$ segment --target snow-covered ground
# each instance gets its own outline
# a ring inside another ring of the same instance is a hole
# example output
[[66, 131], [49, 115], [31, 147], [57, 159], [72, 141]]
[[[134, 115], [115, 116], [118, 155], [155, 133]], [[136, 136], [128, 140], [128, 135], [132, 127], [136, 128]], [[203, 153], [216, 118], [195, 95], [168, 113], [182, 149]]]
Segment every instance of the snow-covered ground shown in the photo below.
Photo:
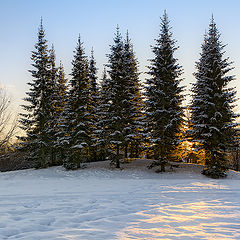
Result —
[[45, 240], [54, 239], [81, 239], [85, 240], [130, 239], [181, 239], [185, 240], [192, 239], [240, 239], [240, 174], [232, 171], [227, 179], [217, 180], [208, 179], [200, 174], [201, 166], [191, 165], [182, 165], [173, 172], [161, 174], [145, 169], [147, 162], [141, 159], [129, 164], [124, 164], [122, 170], [110, 170], [107, 162], [89, 164], [87, 169], [75, 171], [66, 171], [61, 167], [37, 170], [25, 170], [12, 172], [0, 173], [0, 239], [41, 239]]

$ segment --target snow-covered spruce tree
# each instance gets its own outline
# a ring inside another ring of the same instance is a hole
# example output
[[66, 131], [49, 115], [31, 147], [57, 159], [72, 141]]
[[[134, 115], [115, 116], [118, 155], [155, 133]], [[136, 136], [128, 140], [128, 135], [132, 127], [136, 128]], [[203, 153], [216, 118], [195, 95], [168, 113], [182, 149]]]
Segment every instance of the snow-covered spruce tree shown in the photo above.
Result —
[[175, 40], [172, 39], [172, 33], [170, 32], [169, 21], [165, 10], [162, 20], [161, 18], [161, 31], [158, 39], [156, 39], [156, 45], [152, 47], [154, 57], [151, 61], [148, 74], [152, 77], [147, 80], [146, 95], [147, 101], [146, 99], [147, 128], [147, 137], [155, 158], [157, 160], [157, 164], [161, 165], [161, 171], [165, 171], [165, 165], [172, 156], [172, 151], [178, 143], [180, 127], [183, 121], [183, 108], [181, 105], [183, 98], [183, 88], [179, 85], [181, 81], [180, 77], [182, 73], [182, 69], [177, 62], [177, 60], [174, 56], [174, 53], [177, 49]]
[[49, 91], [48, 101], [49, 113], [48, 120], [46, 124], [47, 128], [48, 144], [49, 165], [55, 165], [56, 163], [56, 151], [55, 146], [56, 140], [57, 126], [56, 124], [57, 120], [56, 103], [57, 93], [57, 75], [58, 69], [55, 62], [56, 61], [56, 57], [55, 52], [53, 44], [52, 47], [49, 52], [49, 85], [50, 93]]
[[54, 110], [55, 108], [54, 117], [54, 124], [55, 122], [54, 129], [55, 129], [53, 139], [54, 137], [54, 140], [53, 145], [55, 150], [58, 154], [59, 160], [54, 164], [62, 164], [64, 156], [64, 147], [61, 140], [65, 137], [65, 133], [66, 134], [64, 125], [65, 121], [65, 117], [64, 113], [67, 105], [68, 93], [68, 89], [67, 80], [65, 77], [64, 69], [62, 64], [60, 61], [60, 66], [58, 69], [56, 80], [56, 83], [54, 91]]
[[89, 63], [89, 76], [90, 88], [93, 102], [97, 102], [98, 96], [98, 92], [97, 77], [97, 73], [96, 62], [94, 56], [94, 52], [92, 48], [91, 53], [91, 55]]
[[103, 75], [100, 84], [99, 94], [98, 105], [96, 113], [97, 118], [96, 125], [95, 135], [97, 140], [96, 144], [98, 161], [99, 160], [104, 160], [108, 158], [109, 156], [108, 145], [109, 147], [108, 140], [108, 111], [110, 105], [109, 86], [109, 80], [107, 77], [107, 72], [105, 67], [104, 66]]
[[116, 164], [116, 168], [120, 166], [120, 151], [125, 152], [125, 157], [128, 157], [129, 146], [131, 146], [131, 151], [133, 148], [138, 149], [140, 142], [140, 119], [142, 116], [142, 101], [140, 87], [138, 68], [138, 63], [134, 54], [132, 45], [128, 36], [128, 33], [124, 43], [117, 27], [117, 32], [114, 39], [114, 43], [111, 47], [111, 52], [108, 56], [109, 60], [109, 64], [107, 64], [109, 77], [102, 82], [102, 90], [104, 89], [102, 96], [104, 96], [103, 102], [107, 113], [106, 115], [104, 131], [105, 131], [109, 141], [109, 146], [112, 147], [112, 152], [116, 155], [112, 158]]
[[48, 145], [48, 129], [47, 125], [50, 114], [49, 99], [50, 94], [51, 96], [51, 86], [49, 78], [49, 54], [48, 49], [47, 42], [45, 38], [45, 32], [41, 21], [41, 22], [38, 34], [38, 41], [35, 46], [35, 49], [32, 53], [31, 60], [32, 58], [33, 63], [32, 65], [34, 69], [29, 71], [32, 75], [33, 79], [32, 82], [28, 83], [30, 85], [30, 89], [27, 93], [28, 96], [23, 99], [28, 103], [22, 106], [25, 111], [26, 112], [21, 114], [21, 120], [20, 118], [21, 127], [26, 133], [26, 135], [18, 138], [22, 141], [23, 148], [29, 152], [29, 158], [38, 162], [38, 166], [42, 167], [46, 167], [46, 153]]
[[206, 169], [204, 169], [203, 174], [214, 178], [225, 177], [228, 164], [225, 153], [230, 147], [234, 145], [237, 131], [235, 127], [237, 124], [233, 122], [237, 116], [233, 111], [236, 92], [233, 88], [226, 86], [235, 78], [231, 75], [227, 76], [226, 74], [232, 69], [228, 60], [223, 57], [224, 51], [223, 52], [224, 46], [220, 40], [220, 36], [213, 18], [212, 18], [209, 26], [209, 30], [205, 37], [199, 62], [196, 65], [197, 71], [194, 75], [198, 81], [193, 85], [193, 98], [191, 106], [192, 110], [193, 138], [199, 143], [198, 147], [203, 149], [205, 152]]
[[90, 86], [91, 104], [91, 113], [90, 111], [92, 124], [91, 127], [91, 133], [90, 154], [90, 161], [93, 160], [97, 160], [97, 148], [96, 150], [97, 144], [97, 140], [96, 136], [97, 124], [98, 121], [97, 116], [97, 112], [99, 104], [99, 91], [97, 81], [97, 73], [96, 62], [94, 56], [94, 52], [92, 48], [89, 64], [89, 82]]
[[91, 144], [91, 133], [92, 121], [90, 112], [92, 107], [91, 104], [90, 88], [89, 77], [89, 63], [86, 56], [84, 52], [83, 45], [79, 36], [77, 46], [74, 52], [74, 58], [72, 62], [73, 67], [71, 74], [72, 78], [70, 81], [70, 89], [69, 91], [67, 112], [68, 124], [64, 124], [68, 127], [67, 139], [69, 146], [68, 158], [64, 165], [67, 168], [79, 168], [82, 161], [86, 161], [89, 157], [89, 147]]
[[71, 104], [70, 97], [71, 99], [70, 92], [70, 87], [71, 86], [67, 85], [66, 97], [65, 99], [64, 106], [64, 110], [61, 112], [59, 120], [59, 130], [56, 136], [57, 141], [56, 142], [56, 148], [58, 149], [59, 157], [60, 161], [62, 162], [64, 167], [67, 169], [74, 169], [77, 165], [73, 162], [73, 158], [71, 156], [72, 152], [70, 148], [71, 147], [70, 143], [71, 137], [71, 131], [73, 118], [73, 114]]
[[139, 150], [142, 139], [142, 134], [141, 134], [143, 127], [143, 105], [144, 107], [143, 100], [141, 90], [142, 87], [140, 82], [138, 68], [138, 62], [136, 58], [133, 50], [133, 46], [129, 38], [128, 30], [127, 32], [126, 37], [124, 44], [124, 64], [125, 64], [124, 68], [127, 87], [127, 93], [125, 97], [129, 104], [125, 106], [129, 108], [126, 112], [128, 114], [125, 116], [127, 119], [127, 123], [124, 129], [123, 128], [124, 133], [125, 141], [124, 139], [125, 147], [125, 157], [128, 157], [128, 153], [130, 149], [130, 157], [139, 157]]
[[126, 100], [126, 96], [128, 95], [128, 92], [126, 80], [125, 67], [126, 65], [124, 61], [124, 45], [121, 34], [120, 35], [118, 26], [116, 35], [115, 33], [114, 44], [110, 47], [111, 53], [107, 55], [108, 57], [108, 65], [107, 63], [109, 77], [107, 87], [108, 85], [108, 101], [109, 105], [108, 112], [108, 120], [107, 127], [109, 142], [115, 156], [112, 159], [118, 169], [120, 166], [120, 156], [121, 158], [120, 150], [124, 145], [125, 139], [128, 112], [125, 110], [129, 110], [129, 101]]

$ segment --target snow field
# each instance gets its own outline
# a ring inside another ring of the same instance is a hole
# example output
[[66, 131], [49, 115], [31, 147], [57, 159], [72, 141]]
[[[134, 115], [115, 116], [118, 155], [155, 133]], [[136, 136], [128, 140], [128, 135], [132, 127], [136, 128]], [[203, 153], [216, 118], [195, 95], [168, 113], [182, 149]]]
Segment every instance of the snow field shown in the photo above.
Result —
[[37, 170], [27, 170], [12, 172], [0, 173], [0, 239], [35, 239], [81, 239], [85, 240], [130, 239], [197, 239], [240, 239], [240, 177], [239, 173], [231, 172], [228, 179], [220, 180], [211, 180], [199, 174], [201, 166], [188, 165], [182, 166], [173, 173], [157, 174], [152, 170], [145, 170], [143, 160], [135, 163], [123, 165], [124, 170], [111, 170], [102, 163], [96, 163], [85, 169], [76, 171], [66, 171], [61, 167]]

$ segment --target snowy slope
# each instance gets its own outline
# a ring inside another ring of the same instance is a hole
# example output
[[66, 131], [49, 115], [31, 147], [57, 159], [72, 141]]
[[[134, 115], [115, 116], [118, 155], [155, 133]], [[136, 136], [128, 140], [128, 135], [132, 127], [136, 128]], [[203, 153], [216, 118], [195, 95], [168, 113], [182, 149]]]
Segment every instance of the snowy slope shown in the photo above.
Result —
[[240, 239], [240, 174], [235, 172], [231, 171], [228, 178], [223, 180], [211, 180], [200, 174], [201, 166], [191, 165], [181, 165], [175, 173], [157, 174], [152, 170], [146, 170], [146, 161], [139, 160], [133, 163], [123, 165], [123, 170], [110, 170], [107, 162], [90, 164], [86, 169], [75, 171], [66, 171], [61, 167], [38, 170], [25, 170], [13, 172], [0, 173], [0, 239], [45, 239], [75, 239], [92, 240], [123, 239], [144, 239], [148, 240], [155, 239]]

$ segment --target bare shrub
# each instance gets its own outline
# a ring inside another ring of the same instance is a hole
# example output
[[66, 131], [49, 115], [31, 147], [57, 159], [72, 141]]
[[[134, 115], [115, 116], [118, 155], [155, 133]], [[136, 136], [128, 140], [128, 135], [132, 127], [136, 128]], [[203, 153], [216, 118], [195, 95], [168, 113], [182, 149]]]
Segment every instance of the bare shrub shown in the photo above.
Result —
[[6, 152], [11, 144], [16, 134], [17, 126], [17, 117], [12, 115], [14, 114], [10, 111], [10, 107], [11, 103], [10, 98], [7, 94], [5, 89], [0, 87], [0, 155]]

